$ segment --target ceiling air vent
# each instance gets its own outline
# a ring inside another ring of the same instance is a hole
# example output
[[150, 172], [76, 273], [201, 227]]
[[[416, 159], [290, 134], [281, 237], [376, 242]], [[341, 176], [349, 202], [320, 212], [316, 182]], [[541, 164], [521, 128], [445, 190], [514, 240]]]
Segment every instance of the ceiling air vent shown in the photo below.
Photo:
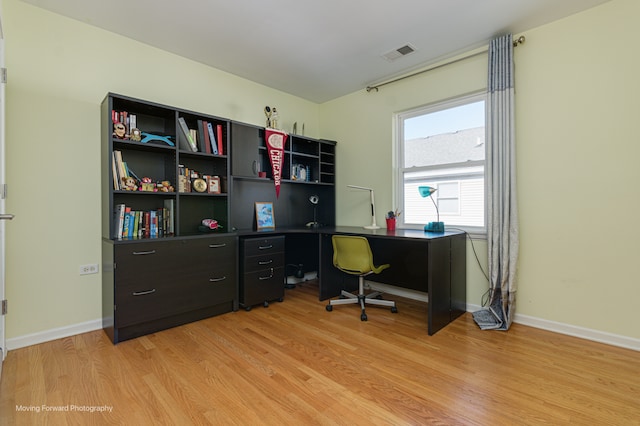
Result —
[[412, 45], [407, 44], [399, 48], [393, 50], [382, 55], [383, 58], [390, 62], [402, 57], [408, 55], [412, 53], [416, 50]]

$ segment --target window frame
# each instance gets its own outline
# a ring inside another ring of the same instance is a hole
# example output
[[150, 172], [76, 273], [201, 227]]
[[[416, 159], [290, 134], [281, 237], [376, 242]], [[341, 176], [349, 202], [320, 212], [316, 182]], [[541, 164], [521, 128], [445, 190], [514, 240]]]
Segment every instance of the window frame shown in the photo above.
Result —
[[[407, 171], [416, 172], [461, 169], [483, 167], [482, 176], [484, 184], [484, 193], [483, 208], [484, 224], [480, 226], [473, 226], [451, 225], [451, 228], [461, 229], [474, 236], [486, 237], [487, 223], [487, 194], [486, 171], [486, 154], [484, 161], [472, 161], [464, 163], [454, 163], [443, 165], [433, 165], [421, 167], [413, 167], [407, 170], [404, 166], [404, 120], [481, 101], [485, 102], [485, 130], [487, 126], [486, 110], [488, 98], [485, 90], [463, 95], [432, 103], [394, 114], [394, 161], [393, 196], [396, 206], [404, 206], [404, 175]], [[423, 229], [424, 224], [406, 224], [404, 215], [400, 215], [397, 222], [397, 227], [407, 229]], [[455, 178], [456, 174], [461, 175], [457, 173], [449, 176]], [[485, 137], [485, 149], [488, 142]], [[445, 220], [445, 229], [449, 228]], [[444, 173], [439, 177], [445, 177]]]

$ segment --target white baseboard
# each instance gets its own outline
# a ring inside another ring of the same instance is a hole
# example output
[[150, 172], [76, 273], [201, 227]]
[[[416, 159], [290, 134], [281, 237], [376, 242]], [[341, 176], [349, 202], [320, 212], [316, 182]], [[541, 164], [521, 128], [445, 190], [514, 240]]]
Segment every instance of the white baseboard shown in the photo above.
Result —
[[[581, 327], [515, 313], [514, 322], [520, 324], [571, 336], [633, 350], [640, 351], [640, 339], [633, 338]], [[8, 339], [6, 341], [8, 351], [78, 334], [102, 329], [102, 319], [97, 319], [90, 321]], [[383, 284], [365, 281], [368, 288], [386, 293], [421, 301], [428, 302], [428, 294]], [[313, 279], [317, 276], [314, 271], [303, 279], [294, 279], [288, 282], [297, 283]], [[467, 312], [473, 312], [482, 309], [482, 306], [467, 304]]]
[[[543, 319], [526, 315], [515, 313], [514, 322], [519, 324], [580, 338], [610, 345], [629, 349], [637, 351], [640, 351], [640, 339], [637, 339], [605, 332]], [[483, 308], [481, 306], [467, 304], [467, 311], [472, 313]]]
[[62, 327], [8, 339], [6, 341], [7, 350], [17, 349], [54, 340], [79, 334], [92, 331], [98, 330], [102, 328], [102, 319], [98, 319], [90, 321]]

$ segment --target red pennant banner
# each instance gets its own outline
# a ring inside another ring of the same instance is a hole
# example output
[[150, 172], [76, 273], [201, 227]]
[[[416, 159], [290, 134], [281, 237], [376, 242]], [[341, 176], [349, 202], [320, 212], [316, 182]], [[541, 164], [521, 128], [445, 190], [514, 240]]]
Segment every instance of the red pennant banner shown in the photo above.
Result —
[[269, 128], [265, 128], [265, 136], [268, 153], [272, 169], [272, 171], [276, 193], [276, 198], [280, 197], [279, 196], [281, 181], [282, 169], [284, 161], [284, 149], [288, 135], [288, 134], [279, 130]]

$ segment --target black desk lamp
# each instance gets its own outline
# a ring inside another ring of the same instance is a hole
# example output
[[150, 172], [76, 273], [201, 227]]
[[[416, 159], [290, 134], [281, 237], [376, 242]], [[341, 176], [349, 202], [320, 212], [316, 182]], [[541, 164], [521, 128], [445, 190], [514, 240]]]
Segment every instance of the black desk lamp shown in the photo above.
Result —
[[437, 215], [437, 222], [430, 222], [424, 226], [424, 232], [437, 232], [441, 233], [445, 232], [444, 222], [440, 222], [439, 217], [439, 211], [438, 207], [436, 203], [433, 199], [432, 194], [438, 189], [428, 186], [420, 186], [418, 189], [421, 196], [427, 198], [425, 197], [430, 197], [436, 209]]
[[319, 227], [319, 223], [317, 221], [317, 206], [319, 202], [319, 196], [314, 194], [309, 197], [309, 201], [313, 204], [313, 222], [310, 222], [305, 225], [308, 227], [315, 228]]

